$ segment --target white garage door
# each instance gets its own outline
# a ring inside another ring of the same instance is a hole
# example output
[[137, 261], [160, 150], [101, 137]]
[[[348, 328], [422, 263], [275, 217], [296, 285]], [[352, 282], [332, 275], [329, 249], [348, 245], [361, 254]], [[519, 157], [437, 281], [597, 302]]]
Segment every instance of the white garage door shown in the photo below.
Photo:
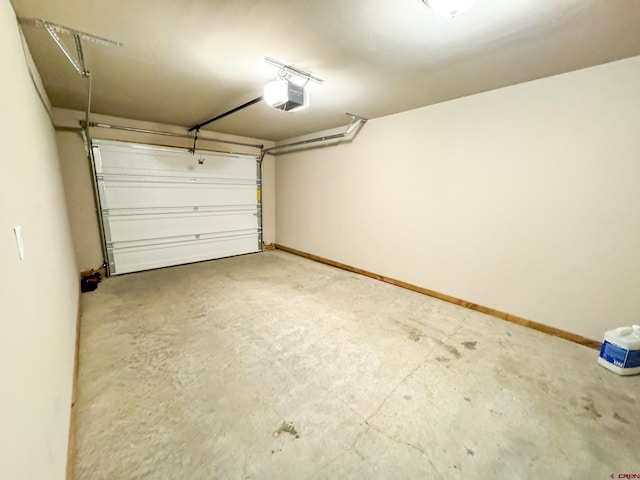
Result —
[[199, 151], [194, 155], [186, 150], [102, 140], [93, 140], [93, 152], [105, 241], [110, 273], [119, 274], [255, 252], [261, 249], [260, 205], [258, 199], [258, 157], [246, 155], [236, 155]]

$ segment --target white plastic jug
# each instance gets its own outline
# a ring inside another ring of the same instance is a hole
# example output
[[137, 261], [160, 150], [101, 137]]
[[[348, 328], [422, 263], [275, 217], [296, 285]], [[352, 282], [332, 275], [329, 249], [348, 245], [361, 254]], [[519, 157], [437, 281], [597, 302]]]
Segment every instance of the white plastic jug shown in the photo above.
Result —
[[629, 375], [640, 374], [640, 325], [634, 325], [630, 327], [621, 327], [611, 330], [605, 332], [598, 363], [608, 369], [620, 375]]

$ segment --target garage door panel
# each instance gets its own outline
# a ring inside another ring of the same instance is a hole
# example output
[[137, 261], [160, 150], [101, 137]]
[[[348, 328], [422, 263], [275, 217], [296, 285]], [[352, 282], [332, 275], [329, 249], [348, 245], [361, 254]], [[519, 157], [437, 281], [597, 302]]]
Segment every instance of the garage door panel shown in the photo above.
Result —
[[250, 185], [226, 185], [178, 184], [149, 184], [141, 182], [110, 182], [105, 180], [103, 183], [104, 187], [104, 201], [102, 207], [106, 209], [147, 208], [229, 206], [251, 205], [256, 207], [257, 201], [256, 184]]
[[240, 236], [205, 239], [144, 246], [120, 247], [113, 250], [112, 254], [114, 263], [119, 266], [117, 274], [121, 274], [206, 260], [213, 258], [220, 258], [248, 253], [255, 251], [255, 235], [251, 234]]
[[99, 140], [94, 142], [93, 152], [108, 259], [111, 273], [118, 274], [259, 251], [261, 234], [260, 209], [258, 198], [258, 166], [256, 157], [245, 155], [230, 155], [211, 152], [197, 152], [193, 155], [185, 150], [155, 147], [121, 142]]
[[257, 212], [255, 210], [246, 212], [218, 213], [208, 213], [190, 212], [171, 214], [132, 215], [115, 215], [108, 219], [110, 230], [110, 242], [165, 238], [176, 236], [176, 232], [182, 234], [178, 236], [191, 235], [202, 235], [242, 230], [251, 230], [255, 231], [258, 227]]
[[[111, 141], [108, 147], [108, 161], [102, 163], [102, 154], [96, 162], [96, 171], [101, 174], [110, 175], [140, 176], [180, 178], [188, 178], [194, 174], [201, 178], [224, 179], [255, 179], [255, 157], [207, 152], [199, 152], [195, 155], [185, 151], [179, 151], [175, 149], [162, 149], [157, 147], [143, 148], [134, 144], [116, 145]], [[101, 146], [107, 145], [105, 141], [100, 141]]]

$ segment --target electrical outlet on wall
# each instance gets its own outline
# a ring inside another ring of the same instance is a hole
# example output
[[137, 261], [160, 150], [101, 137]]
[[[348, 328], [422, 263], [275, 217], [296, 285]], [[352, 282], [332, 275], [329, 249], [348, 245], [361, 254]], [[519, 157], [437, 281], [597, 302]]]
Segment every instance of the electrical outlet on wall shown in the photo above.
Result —
[[24, 241], [22, 233], [22, 227], [20, 226], [16, 226], [15, 228], [14, 226], [14, 231], [15, 235], [20, 258], [22, 260], [24, 259], [25, 251]]

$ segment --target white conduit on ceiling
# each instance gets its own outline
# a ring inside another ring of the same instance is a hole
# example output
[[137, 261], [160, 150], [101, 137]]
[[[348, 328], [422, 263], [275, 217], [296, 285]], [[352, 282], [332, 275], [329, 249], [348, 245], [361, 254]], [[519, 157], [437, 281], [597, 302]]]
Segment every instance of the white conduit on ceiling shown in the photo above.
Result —
[[266, 154], [276, 150], [306, 145], [309, 144], [335, 140], [342, 140], [353, 132], [358, 130], [363, 124], [367, 122], [367, 119], [350, 113], [345, 114], [352, 117], [352, 121], [346, 128], [344, 132], [340, 133], [317, 137], [285, 144], [279, 145], [262, 150], [260, 161], [262, 162], [263, 159]]

